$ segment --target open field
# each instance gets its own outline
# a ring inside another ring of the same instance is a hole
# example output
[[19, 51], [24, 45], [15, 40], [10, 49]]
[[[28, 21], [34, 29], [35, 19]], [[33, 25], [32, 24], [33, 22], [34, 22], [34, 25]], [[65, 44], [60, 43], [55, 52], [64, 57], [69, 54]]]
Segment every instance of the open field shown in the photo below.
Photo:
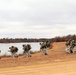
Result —
[[76, 70], [75, 72], [76, 68], [76, 54], [69, 54], [65, 52], [65, 42], [61, 42], [60, 43], [56, 43], [52, 44], [54, 45], [53, 49], [50, 49], [49, 51], [49, 55], [45, 56], [41, 55], [41, 53], [37, 53], [32, 55], [32, 57], [23, 58], [23, 56], [19, 56], [19, 58], [16, 58], [14, 59], [10, 57], [6, 58], [8, 57], [2, 57], [2, 59], [0, 59], [0, 75], [76, 75]]

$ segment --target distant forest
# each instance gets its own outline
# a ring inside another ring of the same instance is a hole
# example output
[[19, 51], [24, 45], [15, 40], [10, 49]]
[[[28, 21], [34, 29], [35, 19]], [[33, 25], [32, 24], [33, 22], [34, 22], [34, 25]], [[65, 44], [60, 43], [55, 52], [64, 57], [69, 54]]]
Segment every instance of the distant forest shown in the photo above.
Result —
[[64, 42], [69, 39], [73, 39], [76, 40], [76, 35], [66, 35], [68, 36], [64, 36], [60, 37], [62, 36], [57, 36], [57, 37], [46, 39], [48, 38], [38, 38], [40, 39], [34, 38], [14, 38], [16, 39], [10, 38], [2, 38], [0, 39], [0, 43], [15, 43], [28, 42], [37, 42], [48, 41], [46, 40], [53, 42]]

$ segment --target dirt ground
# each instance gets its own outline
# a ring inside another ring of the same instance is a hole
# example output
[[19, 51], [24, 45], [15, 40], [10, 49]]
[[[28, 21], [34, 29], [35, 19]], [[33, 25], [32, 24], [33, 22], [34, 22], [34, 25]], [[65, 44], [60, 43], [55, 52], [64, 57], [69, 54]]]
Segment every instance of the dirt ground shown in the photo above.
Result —
[[65, 42], [62, 42], [58, 43], [53, 43], [53, 49], [48, 50], [49, 55], [44, 56], [41, 52], [34, 54], [32, 54], [32, 57], [23, 58], [23, 56], [19, 56], [18, 58], [14, 58], [14, 59], [11, 57], [2, 57], [0, 60], [0, 75], [76, 75], [76, 54], [69, 54], [65, 52], [65, 47], [66, 49], [65, 44]]

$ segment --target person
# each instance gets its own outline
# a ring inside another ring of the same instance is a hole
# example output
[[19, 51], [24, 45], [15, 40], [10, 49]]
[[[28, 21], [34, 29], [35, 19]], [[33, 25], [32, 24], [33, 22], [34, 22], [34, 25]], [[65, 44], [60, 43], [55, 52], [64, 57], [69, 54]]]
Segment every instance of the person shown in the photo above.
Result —
[[65, 48], [66, 52], [70, 53], [70, 44], [72, 39], [68, 39], [70, 40], [66, 40], [65, 46], [66, 44], [66, 50]]
[[23, 46], [22, 44], [24, 52], [23, 53], [24, 57], [28, 57], [26, 56], [31, 57], [30, 51], [31, 49], [31, 45], [29, 44], [24, 44]]
[[70, 53], [73, 53], [73, 50], [76, 44], [75, 45], [75, 40], [71, 40], [70, 45]]
[[41, 51], [43, 55], [48, 55], [47, 47], [47, 43], [48, 42], [44, 41], [40, 43], [40, 51]]
[[18, 48], [14, 46], [9, 47], [10, 51], [8, 52], [11, 52], [13, 58], [17, 58], [18, 56], [16, 53], [18, 52]]
[[66, 41], [66, 52], [73, 53], [73, 50], [76, 45], [76, 44], [75, 40], [70, 39]]

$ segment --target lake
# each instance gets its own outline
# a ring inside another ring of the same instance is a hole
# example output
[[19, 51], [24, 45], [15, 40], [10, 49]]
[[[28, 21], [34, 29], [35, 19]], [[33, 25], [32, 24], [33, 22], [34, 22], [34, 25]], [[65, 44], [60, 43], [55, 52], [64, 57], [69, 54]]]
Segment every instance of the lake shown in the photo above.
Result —
[[23, 52], [23, 51], [22, 47], [23, 49], [22, 45], [25, 44], [30, 44], [32, 48], [31, 51], [39, 51], [40, 50], [40, 46], [39, 43], [0, 43], [0, 49], [1, 51], [0, 56], [7, 55], [11, 55], [11, 53], [9, 51], [8, 53], [9, 47], [14, 46], [18, 47], [19, 50], [17, 54], [22, 54]]

